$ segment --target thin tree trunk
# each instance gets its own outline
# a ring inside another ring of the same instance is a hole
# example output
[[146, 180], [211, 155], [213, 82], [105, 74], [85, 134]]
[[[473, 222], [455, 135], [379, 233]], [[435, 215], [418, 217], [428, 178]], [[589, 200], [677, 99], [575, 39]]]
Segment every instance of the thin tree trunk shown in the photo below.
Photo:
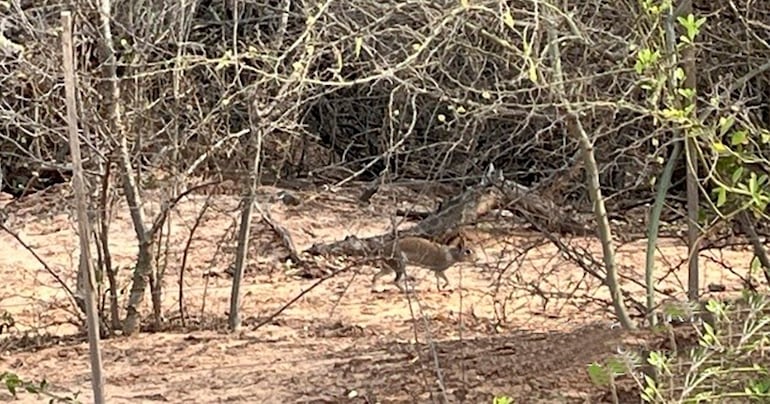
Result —
[[123, 188], [137, 238], [139, 246], [137, 261], [133, 276], [123, 329], [125, 335], [132, 335], [138, 329], [138, 307], [143, 300], [147, 282], [147, 277], [152, 268], [151, 250], [152, 246], [151, 236], [146, 229], [142, 207], [142, 203], [133, 173], [127, 137], [120, 106], [120, 89], [117, 74], [113, 37], [111, 30], [111, 0], [101, 0], [102, 50], [104, 55], [105, 75], [109, 83], [109, 96], [104, 98], [110, 103], [109, 110], [110, 120], [119, 139], [119, 163]]
[[634, 329], [635, 327], [628, 314], [624, 304], [616, 269], [614, 247], [612, 243], [612, 234], [600, 186], [598, 169], [591, 140], [583, 128], [578, 116], [572, 109], [564, 88], [564, 77], [561, 66], [559, 42], [553, 22], [560, 19], [554, 17], [549, 23], [548, 30], [548, 37], [555, 78], [554, 91], [563, 104], [567, 115], [567, 128], [570, 136], [579, 141], [585, 167], [589, 195], [592, 201], [594, 213], [603, 252], [603, 258], [606, 274], [605, 282], [609, 289], [616, 314], [622, 326], [626, 329]]
[[104, 391], [104, 380], [101, 353], [99, 344], [100, 334], [100, 323], [97, 309], [95, 289], [96, 280], [93, 266], [91, 262], [89, 237], [90, 231], [86, 200], [87, 196], [81, 156], [77, 126], [76, 97], [76, 85], [73, 56], [72, 21], [71, 12], [64, 10], [61, 14], [62, 29], [63, 67], [64, 71], [67, 115], [67, 121], [69, 129], [69, 143], [72, 160], [73, 174], [73, 186], [76, 197], [80, 255], [79, 277], [85, 281], [85, 286], [82, 297], [84, 301], [87, 315], [87, 326], [91, 372], [91, 381], [95, 404], [101, 404], [105, 402]]
[[109, 246], [109, 222], [110, 204], [108, 195], [110, 186], [111, 170], [112, 162], [109, 158], [105, 165], [104, 173], [102, 177], [99, 206], [99, 220], [100, 230], [99, 245], [103, 261], [103, 270], [107, 275], [109, 291], [110, 307], [110, 333], [113, 334], [116, 330], [120, 329], [120, 323], [118, 299], [117, 291], [118, 287]]
[[[689, 301], [697, 301], [699, 297], [699, 241], [700, 229], [698, 223], [699, 197], [697, 148], [695, 144], [696, 140], [687, 134], [685, 129], [686, 184], [687, 202], [688, 232], [688, 297]], [[682, 50], [682, 58], [685, 74], [685, 80], [684, 87], [696, 91], [696, 72], [694, 47], [687, 43]], [[678, 14], [670, 13], [668, 24], [672, 32], [676, 17], [681, 15], [686, 16], [692, 13], [692, 0], [684, 0], [675, 10], [682, 10]], [[693, 106], [690, 117], [697, 117], [696, 96], [690, 101]]]
[[603, 258], [606, 274], [605, 283], [609, 289], [616, 314], [622, 326], [626, 329], [632, 329], [636, 328], [629, 316], [626, 309], [618, 280], [612, 232], [600, 187], [599, 174], [592, 144], [574, 112], [568, 112], [568, 130], [571, 136], [576, 137], [579, 141], [586, 172], [589, 194], [592, 201], [594, 213], [603, 252]]
[[252, 151], [254, 155], [248, 185], [248, 192], [244, 197], [242, 203], [242, 210], [234, 270], [232, 287], [230, 299], [230, 306], [228, 322], [229, 331], [236, 331], [240, 325], [240, 318], [239, 314], [240, 306], [240, 288], [248, 251], [248, 248], [251, 225], [251, 218], [254, 207], [259, 180], [260, 156], [261, 158], [262, 129], [259, 124], [259, 120], [255, 117], [250, 117], [252, 121], [257, 120], [256, 124], [252, 122], [252, 134], [256, 139], [253, 140], [256, 144], [255, 150]]
[[140, 244], [137, 262], [132, 278], [132, 285], [130, 290], [129, 299], [126, 309], [126, 315], [123, 326], [124, 335], [131, 335], [138, 330], [140, 317], [138, 307], [143, 301], [148, 279], [152, 266], [152, 243], [148, 242], [144, 244]]
[[153, 270], [148, 278], [149, 282], [151, 299], [153, 318], [153, 329], [158, 332], [161, 328], [162, 322], [162, 303], [161, 299], [162, 295], [162, 276], [156, 264]]

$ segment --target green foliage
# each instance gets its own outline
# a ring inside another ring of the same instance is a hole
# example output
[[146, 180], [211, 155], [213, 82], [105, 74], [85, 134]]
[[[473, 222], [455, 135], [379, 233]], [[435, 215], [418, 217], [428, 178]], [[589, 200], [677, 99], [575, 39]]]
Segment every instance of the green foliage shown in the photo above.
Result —
[[[694, 326], [698, 332], [698, 344], [685, 352], [676, 347], [670, 352], [652, 351], [642, 360], [629, 353], [620, 354], [603, 364], [595, 363], [588, 366], [588, 373], [594, 385], [614, 387], [615, 380], [624, 375], [634, 378], [639, 388], [641, 400], [650, 403], [748, 402], [770, 402], [770, 371], [766, 359], [770, 351], [770, 301], [767, 297], [745, 291], [742, 298], [728, 305], [723, 302], [712, 300], [702, 305], [696, 313], [705, 320], [700, 327]], [[669, 315], [685, 317], [692, 313], [686, 303], [679, 307], [672, 305]], [[649, 366], [644, 374], [638, 374], [643, 361]]]
[[685, 17], [679, 16], [677, 20], [681, 26], [685, 29], [685, 35], [680, 36], [680, 44], [685, 44], [689, 45], [693, 43], [695, 38], [699, 33], [701, 28], [706, 21], [706, 18], [704, 17], [697, 19], [691, 14], [690, 14]]
[[642, 75], [647, 71], [652, 68], [659, 62], [660, 56], [660, 51], [654, 51], [648, 48], [640, 50], [637, 55], [637, 60], [635, 65], [635, 69], [638, 74]]
[[[770, 161], [764, 157], [770, 150], [770, 132], [745, 119], [738, 109], [723, 110], [715, 123], [696, 116], [695, 102], [697, 94], [695, 89], [682, 86], [686, 78], [685, 70], [677, 66], [671, 66], [663, 55], [665, 46], [663, 29], [659, 23], [671, 6], [671, 1], [643, 0], [642, 6], [650, 20], [651, 33], [649, 42], [638, 49], [634, 69], [640, 76], [640, 86], [647, 90], [651, 112], [662, 125], [668, 124], [688, 130], [688, 136], [694, 136], [710, 147], [710, 155], [699, 156], [706, 162], [709, 181], [713, 183], [710, 204], [718, 216], [725, 217], [735, 214], [745, 209], [752, 209], [755, 213], [764, 212], [770, 200], [770, 178], [757, 167], [770, 165]], [[692, 46], [705, 27], [708, 19], [690, 14], [677, 17], [678, 28], [681, 32], [676, 45], [676, 51]], [[714, 107], [719, 107], [721, 102], [718, 96], [711, 100]], [[659, 100], [663, 100], [663, 105], [659, 107]], [[679, 60], [679, 54], [672, 60]]]
[[509, 397], [505, 396], [498, 396], [493, 399], [493, 404], [514, 404], [514, 400]]
[[[707, 21], [705, 17], [697, 18], [693, 15], [682, 16], [677, 19], [680, 29], [683, 33], [673, 48], [669, 50], [666, 39], [666, 30], [663, 23], [672, 7], [672, 0], [643, 0], [642, 5], [646, 18], [646, 24], [650, 30], [636, 50], [635, 72], [639, 75], [639, 87], [645, 90], [649, 112], [661, 128], [672, 127], [684, 128], [692, 132], [699, 132], [704, 127], [695, 119], [697, 89], [682, 86], [686, 79], [686, 71], [678, 65], [682, 50], [693, 45], [694, 40], [701, 32]], [[654, 144], [662, 144], [659, 138], [652, 138]]]
[[[686, 74], [680, 67], [674, 67], [669, 84], [665, 83], [671, 69], [656, 48], [660, 43], [654, 41], [650, 45], [638, 51], [635, 69], [642, 78], [642, 87], [648, 90], [648, 96], [651, 101], [650, 106], [659, 121], [687, 129], [690, 135], [705, 143], [710, 153], [698, 157], [706, 162], [708, 179], [712, 183], [710, 203], [715, 214], [721, 217], [728, 217], [748, 208], [760, 215], [770, 202], [770, 179], [759, 167], [770, 165], [770, 160], [764, 157], [770, 152], [770, 131], [748, 120], [739, 109], [720, 109], [721, 99], [717, 96], [710, 101], [721, 113], [715, 123], [695, 115], [695, 102], [697, 94], [695, 89], [682, 87]], [[681, 33], [676, 47], [677, 51], [692, 45], [705, 26], [708, 19], [690, 14], [676, 18]], [[651, 0], [642, 3], [649, 17], [656, 20], [661, 18], [661, 13], [670, 7], [671, 1], [658, 2]], [[658, 99], [664, 100], [664, 106], [656, 111]]]
[[57, 395], [50, 392], [48, 384], [45, 379], [36, 383], [23, 380], [17, 374], [10, 372], [2, 372], [0, 375], [0, 380], [5, 386], [7, 391], [16, 399], [18, 399], [18, 394], [23, 391], [28, 393], [47, 397], [49, 404], [57, 403], [80, 404], [81, 402], [77, 400], [78, 393], [76, 393], [71, 397]]
[[588, 366], [588, 371], [589, 377], [594, 384], [600, 386], [608, 386], [612, 385], [617, 377], [628, 374], [629, 370], [635, 368], [639, 362], [639, 358], [638, 354], [631, 352], [627, 352], [616, 357], [610, 358], [604, 364], [594, 363]]
[[661, 15], [662, 13], [667, 11], [671, 8], [672, 4], [672, 0], [665, 0], [661, 1], [655, 0], [643, 0], [642, 3], [643, 10], [650, 16], [657, 17]]
[[715, 199], [714, 205], [718, 214], [722, 216], [726, 216], [744, 209], [750, 209], [756, 213], [764, 212], [770, 200], [770, 179], [766, 174], [755, 167], [768, 164], [768, 160], [764, 157], [770, 149], [770, 132], [764, 129], [758, 129], [745, 126], [736, 126], [736, 117], [722, 117], [714, 131], [711, 146], [715, 169], [711, 175], [712, 180], [716, 184], [711, 194]]

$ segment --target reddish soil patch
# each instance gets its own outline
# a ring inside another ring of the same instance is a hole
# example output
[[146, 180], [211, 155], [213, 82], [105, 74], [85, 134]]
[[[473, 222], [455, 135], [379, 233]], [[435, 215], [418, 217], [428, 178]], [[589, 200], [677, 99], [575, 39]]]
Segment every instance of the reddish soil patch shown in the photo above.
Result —
[[[639, 346], [651, 339], [642, 332], [631, 334], [610, 327], [606, 289], [564, 259], [551, 244], [524, 250], [533, 237], [524, 235], [493, 240], [478, 234], [473, 241], [481, 261], [476, 265], [463, 265], [448, 270], [452, 290], [437, 293], [432, 275], [421, 270], [411, 273], [418, 279], [416, 298], [408, 300], [384, 280], [373, 294], [369, 283], [376, 269], [364, 265], [321, 284], [265, 326], [253, 332], [247, 326], [271, 314], [317, 281], [296, 276], [300, 271], [283, 264], [279, 239], [255, 216], [248, 272], [243, 287], [242, 310], [246, 330], [231, 336], [221, 331], [195, 331], [189, 328], [212, 320], [223, 331], [231, 280], [226, 271], [234, 256], [237, 198], [216, 195], [191, 243], [182, 280], [188, 328], [102, 341], [108, 399], [109, 403], [138, 402], [439, 402], [445, 394], [450, 402], [490, 402], [495, 395], [508, 395], [520, 402], [604, 402], [607, 392], [590, 384], [585, 367], [617, 352], [618, 345]], [[77, 328], [67, 322], [75, 317], [66, 294], [30, 252], [6, 232], [0, 235], [0, 313], [8, 312], [16, 322], [9, 336], [25, 333], [73, 334]], [[300, 206], [268, 205], [273, 219], [287, 228], [300, 251], [315, 243], [340, 239], [349, 234], [364, 236], [385, 231], [394, 200], [421, 200], [407, 190], [387, 190], [374, 196], [372, 208], [357, 208], [354, 194], [323, 194]], [[63, 186], [55, 192], [33, 196], [6, 206], [11, 216], [5, 225], [20, 236], [73, 289], [78, 253], [70, 190]], [[46, 344], [41, 349], [22, 348], [0, 338], [0, 371], [8, 369], [29, 380], [45, 378], [56, 392], [81, 392], [81, 401], [91, 401], [87, 344], [81, 341]], [[185, 243], [205, 197], [198, 194], [184, 200], [172, 214], [163, 314], [176, 322], [180, 318], [178, 288]], [[127, 289], [137, 245], [126, 207], [117, 206], [109, 237], [114, 264], [120, 267], [120, 284]], [[703, 286], [716, 282], [738, 290], [737, 278], [729, 270], [745, 274], [751, 255], [744, 251], [722, 251], [702, 253]], [[679, 291], [683, 289], [685, 248], [675, 240], [661, 240], [657, 257], [659, 275], [678, 265], [658, 286]], [[642, 280], [645, 241], [617, 245], [621, 275]], [[581, 245], [599, 257], [600, 248], [595, 240], [574, 238], [568, 242]], [[157, 198], [149, 194], [148, 219], [158, 212]], [[623, 286], [640, 296], [641, 288], [626, 279]], [[22, 393], [20, 402], [39, 402], [37, 397]], [[621, 385], [620, 394], [635, 395], [629, 385]], [[266, 186], [262, 200], [276, 191]]]

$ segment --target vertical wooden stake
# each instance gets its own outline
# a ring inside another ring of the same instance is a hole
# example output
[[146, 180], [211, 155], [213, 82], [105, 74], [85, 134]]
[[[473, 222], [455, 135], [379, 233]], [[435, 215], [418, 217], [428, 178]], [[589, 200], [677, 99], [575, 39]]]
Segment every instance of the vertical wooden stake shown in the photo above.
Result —
[[234, 266], [233, 281], [230, 299], [230, 309], [228, 321], [228, 327], [231, 332], [237, 331], [241, 323], [239, 309], [240, 311], [240, 288], [247, 256], [250, 235], [251, 221], [251, 217], [254, 207], [259, 180], [259, 173], [261, 152], [262, 136], [262, 128], [257, 128], [252, 124], [252, 132], [256, 137], [256, 150], [249, 148], [254, 154], [250, 175], [248, 192], [242, 199], [242, 209], [238, 240], [238, 246]]
[[[688, 250], [689, 254], [688, 269], [688, 300], [693, 301], [698, 301], [700, 295], [699, 258], [700, 243], [699, 241], [701, 230], [698, 223], [699, 205], [698, 150], [692, 129], [686, 128], [682, 131], [685, 135], [686, 182], [688, 229]], [[684, 67], [685, 75], [684, 87], [696, 92], [696, 76], [697, 72], [695, 61], [696, 56], [694, 44], [686, 44], [682, 50], [682, 63]], [[671, 19], [681, 16], [686, 17], [692, 13], [692, 0], [684, 0], [676, 7], [682, 11], [679, 15], [672, 15]], [[693, 98], [690, 118], [697, 119], [697, 98]]]
[[70, 149], [72, 159], [73, 175], [73, 186], [76, 197], [77, 217], [81, 256], [79, 270], [81, 279], [85, 279], [85, 296], [81, 296], [85, 302], [91, 367], [91, 380], [94, 397], [94, 403], [101, 404], [105, 403], [104, 394], [104, 381], [99, 341], [99, 323], [96, 306], [95, 285], [95, 276], [91, 261], [89, 237], [90, 229], [87, 213], [86, 195], [79, 144], [76, 102], [76, 86], [73, 57], [72, 18], [70, 11], [61, 11], [62, 37], [63, 65]]

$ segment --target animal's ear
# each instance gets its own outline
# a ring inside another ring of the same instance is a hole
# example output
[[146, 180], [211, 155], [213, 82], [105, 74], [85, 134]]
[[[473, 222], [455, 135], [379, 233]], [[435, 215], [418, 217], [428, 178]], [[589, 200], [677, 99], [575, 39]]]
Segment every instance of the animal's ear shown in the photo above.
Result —
[[465, 244], [465, 243], [464, 239], [461, 234], [457, 233], [458, 234], [453, 234], [446, 239], [446, 245], [452, 247], [460, 248], [464, 248]]

